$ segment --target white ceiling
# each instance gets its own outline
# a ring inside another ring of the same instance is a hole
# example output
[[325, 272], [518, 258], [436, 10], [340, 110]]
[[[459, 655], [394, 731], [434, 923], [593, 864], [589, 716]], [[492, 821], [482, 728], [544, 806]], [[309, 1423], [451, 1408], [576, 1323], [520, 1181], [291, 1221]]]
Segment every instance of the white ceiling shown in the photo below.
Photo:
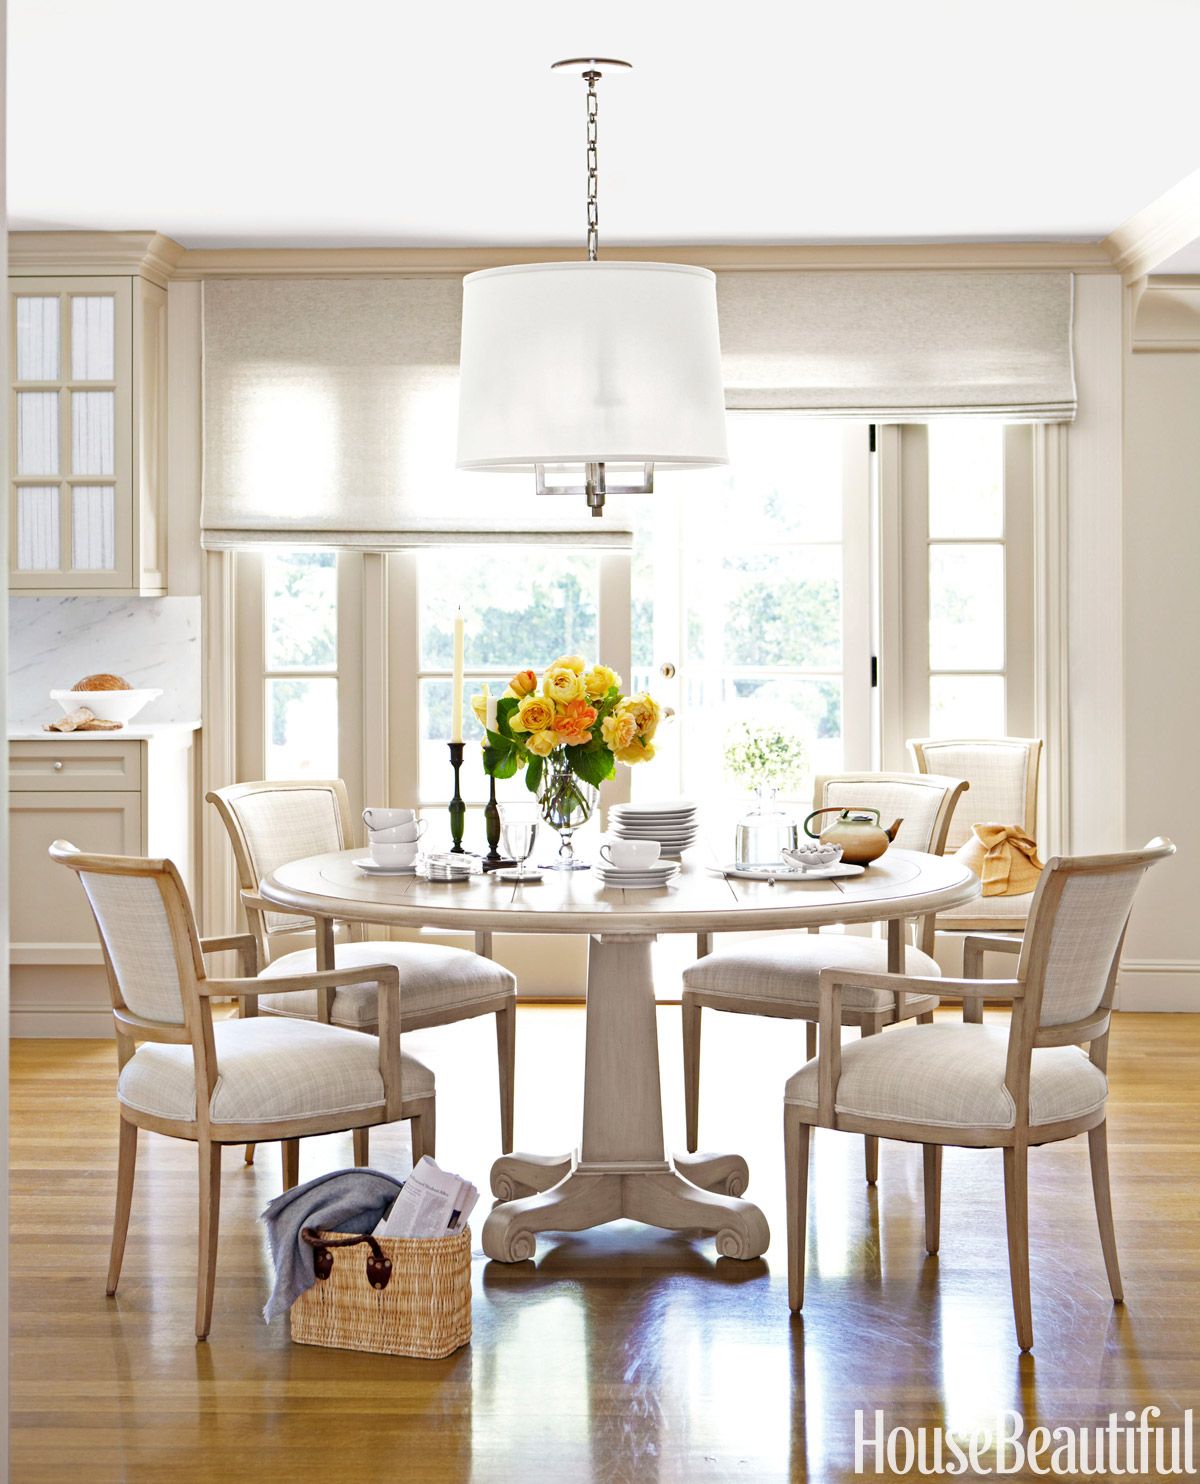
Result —
[[1168, 274], [1177, 275], [1200, 275], [1200, 238], [1197, 238], [1152, 269], [1155, 274], [1160, 275]]
[[188, 246], [261, 245], [578, 244], [583, 232], [583, 82], [548, 70], [550, 61], [590, 50], [633, 60], [636, 70], [600, 83], [601, 243], [1097, 239], [1198, 166], [1193, 63], [1200, 46], [1200, 4], [1187, 0], [915, 0], [633, 0], [584, 5], [556, 0], [189, 0], [9, 0], [9, 216], [13, 227], [160, 229]]

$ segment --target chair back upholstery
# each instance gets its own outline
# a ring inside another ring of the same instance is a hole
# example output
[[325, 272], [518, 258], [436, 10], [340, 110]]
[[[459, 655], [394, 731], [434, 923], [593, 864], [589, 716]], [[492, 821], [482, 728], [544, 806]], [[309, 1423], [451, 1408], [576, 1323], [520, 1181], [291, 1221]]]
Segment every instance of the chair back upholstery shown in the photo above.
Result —
[[1101, 856], [1050, 859], [1038, 882], [1025, 933], [1017, 976], [1027, 982], [1027, 1007], [1038, 1028], [1070, 1025], [1111, 1008], [1124, 937], [1138, 887], [1150, 866], [1174, 853], [1174, 844], [1157, 838], [1141, 850]]
[[[256, 891], [261, 880], [279, 867], [297, 859], [347, 848], [353, 842], [346, 786], [341, 780], [284, 781], [264, 780], [232, 785], [209, 793], [206, 799], [216, 807], [230, 837], [241, 891]], [[303, 930], [304, 920], [292, 914], [269, 912], [260, 914], [264, 937]]]
[[947, 836], [946, 849], [954, 851], [971, 838], [973, 824], [993, 823], [1019, 827], [1036, 839], [1039, 765], [1042, 746], [1041, 739], [1017, 738], [973, 739], [911, 739], [908, 744], [918, 773], [949, 775], [967, 780], [971, 796], [958, 811]]
[[814, 780], [814, 808], [859, 806], [879, 810], [882, 826], [887, 829], [897, 817], [903, 821], [894, 843], [903, 848], [934, 854], [942, 854], [956, 805], [967, 784], [959, 777], [865, 771], [821, 776]]
[[114, 1011], [126, 1010], [139, 1019], [166, 1027], [183, 1027], [188, 1021], [188, 994], [196, 979], [203, 976], [203, 965], [193, 913], [179, 874], [171, 861], [87, 854], [65, 841], [57, 841], [49, 848], [52, 858], [75, 871], [86, 894], [98, 931], [107, 964]]
[[[814, 781], [814, 808], [830, 807], [879, 809], [882, 826], [886, 829], [898, 818], [902, 823], [894, 842], [899, 847], [939, 855], [944, 852], [947, 833], [958, 801], [968, 784], [960, 778], [931, 775], [863, 771], [819, 776]], [[932, 955], [936, 922], [932, 914], [919, 919], [916, 947]]]

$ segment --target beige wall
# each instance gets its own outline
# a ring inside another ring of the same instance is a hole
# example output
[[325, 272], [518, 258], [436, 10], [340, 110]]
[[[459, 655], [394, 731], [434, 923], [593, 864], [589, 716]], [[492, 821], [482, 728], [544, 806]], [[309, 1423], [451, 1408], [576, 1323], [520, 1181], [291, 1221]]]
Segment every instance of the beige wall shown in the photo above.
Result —
[[1125, 476], [1122, 544], [1123, 576], [1124, 723], [1126, 843], [1137, 846], [1156, 833], [1170, 834], [1180, 849], [1176, 859], [1150, 873], [1131, 926], [1120, 1002], [1124, 1008], [1200, 1009], [1200, 780], [1197, 769], [1200, 726], [1200, 506], [1200, 353], [1138, 353], [1125, 357]]

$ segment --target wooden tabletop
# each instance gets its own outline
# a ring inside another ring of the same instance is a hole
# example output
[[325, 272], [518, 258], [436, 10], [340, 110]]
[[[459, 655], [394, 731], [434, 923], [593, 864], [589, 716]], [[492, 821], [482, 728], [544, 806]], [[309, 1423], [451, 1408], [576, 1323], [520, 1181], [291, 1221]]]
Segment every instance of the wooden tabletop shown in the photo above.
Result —
[[821, 881], [758, 882], [724, 877], [706, 864], [704, 850], [691, 851], [671, 885], [641, 892], [606, 888], [591, 871], [545, 872], [537, 883], [517, 884], [481, 874], [459, 882], [431, 882], [415, 876], [371, 877], [351, 864], [361, 849], [299, 859], [280, 868], [262, 880], [261, 896], [277, 905], [317, 916], [412, 928], [421, 926], [477, 931], [572, 933], [638, 936], [663, 932], [714, 932], [780, 929], [909, 917], [966, 904], [979, 894], [979, 879], [953, 857], [939, 857], [893, 848], [860, 876]]

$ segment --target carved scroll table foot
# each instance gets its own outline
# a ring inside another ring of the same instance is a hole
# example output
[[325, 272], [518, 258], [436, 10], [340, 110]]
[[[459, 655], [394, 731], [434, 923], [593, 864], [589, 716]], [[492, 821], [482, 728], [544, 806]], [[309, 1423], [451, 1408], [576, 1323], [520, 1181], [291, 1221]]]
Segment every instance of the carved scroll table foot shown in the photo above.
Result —
[[733, 1197], [742, 1196], [749, 1183], [748, 1164], [741, 1155], [700, 1153], [696, 1154], [675, 1154], [674, 1167], [687, 1181], [703, 1190]]

